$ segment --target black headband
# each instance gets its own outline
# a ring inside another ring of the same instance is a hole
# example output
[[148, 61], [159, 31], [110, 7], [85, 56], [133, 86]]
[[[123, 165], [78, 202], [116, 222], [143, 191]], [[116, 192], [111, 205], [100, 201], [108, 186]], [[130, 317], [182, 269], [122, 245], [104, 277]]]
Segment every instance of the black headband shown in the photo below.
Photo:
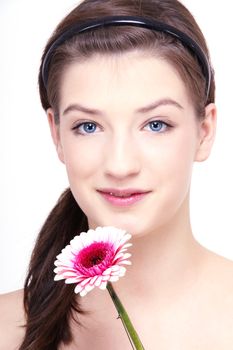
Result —
[[142, 17], [128, 16], [112, 16], [110, 17], [105, 17], [98, 19], [88, 21], [81, 24], [75, 24], [67, 29], [51, 44], [46, 53], [44, 59], [42, 63], [42, 77], [45, 87], [47, 86], [49, 67], [50, 62], [53, 54], [57, 47], [61, 45], [66, 41], [70, 39], [77, 34], [96, 29], [100, 27], [113, 26], [123, 26], [127, 25], [141, 27], [149, 29], [166, 33], [176, 38], [189, 49], [197, 58], [201, 67], [206, 80], [206, 98], [208, 98], [210, 86], [211, 78], [211, 70], [209, 62], [207, 57], [204, 52], [201, 48], [191, 37], [170, 25], [150, 19]]

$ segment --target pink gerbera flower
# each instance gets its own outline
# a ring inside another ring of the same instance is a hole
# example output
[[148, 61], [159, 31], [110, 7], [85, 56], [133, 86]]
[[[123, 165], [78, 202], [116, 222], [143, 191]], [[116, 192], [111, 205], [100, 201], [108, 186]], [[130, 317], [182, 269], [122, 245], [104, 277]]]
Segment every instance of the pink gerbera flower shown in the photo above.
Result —
[[114, 227], [97, 227], [95, 230], [91, 229], [76, 236], [71, 240], [70, 245], [67, 245], [57, 257], [55, 263], [56, 267], [53, 271], [57, 274], [54, 279], [56, 281], [64, 279], [67, 284], [73, 283], [77, 284], [75, 288], [75, 293], [80, 293], [81, 296], [84, 296], [96, 286], [101, 289], [105, 289], [108, 282], [114, 282], [126, 273], [126, 269], [123, 265], [131, 265], [130, 261], [126, 260], [132, 255], [130, 253], [126, 253], [128, 247], [132, 245], [131, 243], [126, 243], [131, 237], [131, 235], [125, 231]]

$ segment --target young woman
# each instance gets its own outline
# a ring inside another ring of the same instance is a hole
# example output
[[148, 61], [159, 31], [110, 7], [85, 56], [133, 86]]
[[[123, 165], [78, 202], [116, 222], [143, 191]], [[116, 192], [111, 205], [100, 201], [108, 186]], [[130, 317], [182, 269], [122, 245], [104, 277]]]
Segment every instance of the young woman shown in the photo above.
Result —
[[113, 349], [132, 349], [107, 291], [94, 290], [82, 299], [73, 292], [74, 286], [54, 281], [53, 263], [60, 251], [78, 233], [99, 226], [115, 226], [126, 230], [132, 234], [132, 265], [127, 269], [127, 276], [115, 284], [115, 288], [125, 307], [146, 349], [229, 350], [233, 344], [233, 263], [203, 248], [194, 238], [189, 216], [189, 197], [193, 163], [207, 160], [214, 140], [216, 124], [215, 89], [214, 77], [205, 40], [193, 17], [178, 0], [85, 0], [70, 13], [58, 26], [48, 43], [43, 54], [39, 77], [41, 102], [47, 114], [52, 137], [60, 160], [65, 164], [71, 187], [63, 194], [47, 219], [39, 235], [32, 256], [24, 290], [1, 296], [1, 332], [0, 349], [41, 350], [62, 349]]

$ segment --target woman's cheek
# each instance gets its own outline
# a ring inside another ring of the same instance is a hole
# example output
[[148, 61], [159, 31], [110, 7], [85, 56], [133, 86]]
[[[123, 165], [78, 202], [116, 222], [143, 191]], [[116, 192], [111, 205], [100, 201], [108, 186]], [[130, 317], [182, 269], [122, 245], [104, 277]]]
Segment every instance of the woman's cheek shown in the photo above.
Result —
[[101, 143], [88, 136], [77, 136], [78, 139], [72, 140], [69, 142], [64, 143], [64, 151], [65, 163], [68, 173], [73, 174], [77, 176], [87, 176], [92, 173], [97, 171], [101, 165], [102, 160], [103, 156], [103, 151]]

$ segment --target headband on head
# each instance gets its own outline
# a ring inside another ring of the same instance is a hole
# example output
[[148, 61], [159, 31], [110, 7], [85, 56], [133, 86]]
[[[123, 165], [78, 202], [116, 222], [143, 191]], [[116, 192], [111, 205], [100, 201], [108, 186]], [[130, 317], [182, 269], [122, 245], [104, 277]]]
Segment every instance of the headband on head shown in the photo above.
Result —
[[53, 42], [52, 42], [45, 55], [42, 64], [42, 77], [45, 88], [47, 86], [49, 69], [49, 65], [54, 51], [61, 45], [66, 41], [78, 34], [88, 31], [97, 29], [101, 27], [114, 26], [133, 26], [145, 28], [152, 30], [166, 33], [176, 38], [196, 56], [202, 69], [204, 75], [206, 80], [206, 99], [208, 99], [209, 92], [210, 88], [211, 78], [211, 70], [210, 65], [208, 59], [206, 55], [200, 46], [190, 37], [186, 34], [182, 32], [174, 27], [167, 24], [150, 19], [138, 16], [110, 16], [88, 21], [81, 24], [75, 24], [67, 29]]

